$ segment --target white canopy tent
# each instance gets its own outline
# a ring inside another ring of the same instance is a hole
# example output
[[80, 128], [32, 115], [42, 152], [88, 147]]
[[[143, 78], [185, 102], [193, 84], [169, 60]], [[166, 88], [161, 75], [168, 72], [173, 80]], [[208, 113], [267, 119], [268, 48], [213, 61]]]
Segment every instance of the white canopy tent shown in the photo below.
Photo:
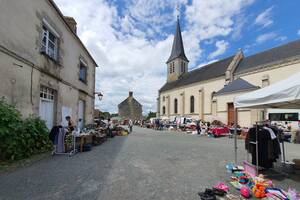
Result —
[[237, 129], [237, 110], [240, 108], [300, 108], [300, 71], [286, 79], [263, 88], [252, 92], [247, 93], [243, 95], [239, 96], [234, 99], [235, 115], [235, 161], [237, 164], [237, 133], [236, 135]]

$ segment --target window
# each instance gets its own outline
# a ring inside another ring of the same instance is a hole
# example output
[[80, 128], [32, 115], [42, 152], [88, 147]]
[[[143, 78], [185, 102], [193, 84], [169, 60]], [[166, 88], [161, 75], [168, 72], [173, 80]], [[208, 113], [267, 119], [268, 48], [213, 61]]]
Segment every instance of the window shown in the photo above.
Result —
[[58, 40], [56, 36], [51, 32], [50, 32], [48, 28], [44, 25], [43, 27], [43, 31], [42, 44], [41, 51], [47, 55], [51, 58], [55, 60], [57, 60], [58, 56]]
[[163, 103], [165, 100], [165, 96], [163, 96]]
[[174, 101], [174, 113], [177, 114], [178, 112], [178, 100], [176, 98]]
[[45, 100], [54, 101], [54, 90], [51, 89], [43, 86], [41, 86], [40, 91], [40, 98], [41, 98]]
[[172, 74], [172, 64], [171, 62], [169, 69], [169, 73]]
[[163, 105], [162, 112], [164, 116], [166, 112], [166, 110], [165, 105], [164, 107]]
[[299, 119], [299, 114], [297, 113], [269, 113], [269, 120], [272, 121], [298, 121]]
[[181, 72], [184, 73], [185, 73], [185, 62], [183, 60], [181, 63]]
[[85, 83], [87, 82], [87, 68], [81, 61], [80, 65], [79, 78], [80, 82], [81, 81]]
[[191, 96], [190, 99], [190, 113], [194, 113], [194, 96]]

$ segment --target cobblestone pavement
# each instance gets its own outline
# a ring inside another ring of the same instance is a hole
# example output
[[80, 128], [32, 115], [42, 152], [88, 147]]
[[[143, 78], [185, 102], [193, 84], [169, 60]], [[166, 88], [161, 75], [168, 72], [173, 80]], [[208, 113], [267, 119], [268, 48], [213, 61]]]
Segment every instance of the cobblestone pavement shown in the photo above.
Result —
[[[127, 137], [117, 137], [110, 139], [102, 145], [94, 148], [89, 152], [78, 154], [72, 157], [62, 156], [50, 157], [32, 165], [0, 176], [0, 200], [19, 199], [23, 200], [66, 199], [74, 200], [78, 199], [119, 200], [189, 200], [198, 199], [197, 192], [211, 186], [218, 181], [227, 181], [230, 175], [226, 173], [225, 164], [234, 160], [233, 149], [233, 140], [226, 138], [212, 138], [174, 133], [160, 132], [134, 127], [134, 132]], [[275, 183], [279, 182], [285, 186], [292, 185], [296, 188], [300, 188], [300, 182], [298, 177], [279, 179]], [[245, 153], [241, 150], [239, 154], [239, 160], [245, 159]], [[292, 147], [288, 146], [295, 154], [299, 155], [299, 151]], [[243, 149], [243, 143], [239, 140], [239, 149]]]

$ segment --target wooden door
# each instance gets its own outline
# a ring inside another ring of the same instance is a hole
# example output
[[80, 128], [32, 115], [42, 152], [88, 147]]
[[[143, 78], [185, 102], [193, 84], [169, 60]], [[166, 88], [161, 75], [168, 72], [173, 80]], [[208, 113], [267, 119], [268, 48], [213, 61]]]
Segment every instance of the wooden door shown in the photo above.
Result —
[[234, 123], [234, 117], [235, 113], [234, 108], [234, 104], [232, 103], [228, 103], [228, 125], [232, 125], [230, 124]]

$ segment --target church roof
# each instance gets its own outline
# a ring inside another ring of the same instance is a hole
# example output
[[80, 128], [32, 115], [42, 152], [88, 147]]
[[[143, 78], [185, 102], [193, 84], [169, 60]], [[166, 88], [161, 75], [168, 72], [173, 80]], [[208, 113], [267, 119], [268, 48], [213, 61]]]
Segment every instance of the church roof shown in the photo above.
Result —
[[181, 76], [178, 80], [171, 82], [167, 82], [159, 91], [161, 92], [173, 89], [179, 87], [187, 85], [205, 80], [210, 80], [208, 79], [216, 78], [222, 76], [224, 76], [226, 71], [234, 56], [230, 56], [222, 60], [212, 63], [209, 64], [200, 68], [193, 70]]
[[254, 90], [260, 88], [257, 86], [253, 85], [241, 78], [239, 78], [226, 85], [222, 88], [222, 89], [215, 93], [215, 95], [219, 95], [231, 93], [243, 91], [250, 90]]
[[292, 58], [298, 56], [300, 56], [300, 40], [296, 40], [286, 44], [258, 53], [244, 58], [242, 60], [237, 67], [235, 71], [235, 73], [241, 73], [255, 70], [261, 68], [262, 68], [273, 63], [282, 62], [283, 62], [287, 59]]
[[184, 48], [182, 38], [180, 26], [179, 19], [178, 17], [177, 22], [176, 31], [174, 37], [173, 43], [172, 50], [171, 54], [168, 60], [167, 59], [167, 63], [177, 58], [180, 58], [188, 62], [189, 61], [186, 56], [184, 50]]

